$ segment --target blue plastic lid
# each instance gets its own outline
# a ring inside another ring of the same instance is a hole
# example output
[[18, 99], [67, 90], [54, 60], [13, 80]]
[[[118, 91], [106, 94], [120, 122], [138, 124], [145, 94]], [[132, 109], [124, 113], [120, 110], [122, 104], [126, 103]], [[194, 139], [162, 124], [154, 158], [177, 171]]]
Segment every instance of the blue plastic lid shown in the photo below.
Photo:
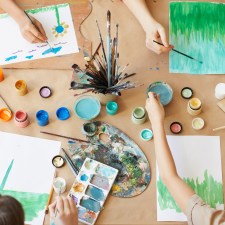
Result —
[[65, 107], [61, 107], [57, 109], [56, 114], [57, 118], [60, 120], [66, 120], [70, 117], [70, 113], [68, 109]]

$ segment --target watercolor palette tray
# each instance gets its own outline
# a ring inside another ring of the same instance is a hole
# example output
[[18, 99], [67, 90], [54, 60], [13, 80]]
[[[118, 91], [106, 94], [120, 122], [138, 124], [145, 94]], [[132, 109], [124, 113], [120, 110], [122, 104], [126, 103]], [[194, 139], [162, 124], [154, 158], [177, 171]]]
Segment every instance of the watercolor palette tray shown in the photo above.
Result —
[[81, 168], [79, 173], [76, 178], [68, 195], [76, 202], [78, 210], [78, 217], [79, 221], [88, 224], [94, 224], [101, 210], [115, 180], [118, 173], [118, 170], [101, 163], [90, 158], [86, 158]]

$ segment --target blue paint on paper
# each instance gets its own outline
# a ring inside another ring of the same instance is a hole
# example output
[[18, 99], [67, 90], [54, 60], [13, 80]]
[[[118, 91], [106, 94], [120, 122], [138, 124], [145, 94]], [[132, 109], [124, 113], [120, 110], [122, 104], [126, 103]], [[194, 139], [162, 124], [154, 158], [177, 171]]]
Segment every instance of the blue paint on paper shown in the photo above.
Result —
[[94, 200], [95, 199], [87, 198], [82, 198], [81, 202], [80, 203], [81, 206], [85, 207], [85, 208], [90, 210], [94, 212], [99, 212], [101, 208], [101, 206], [99, 202]]
[[81, 181], [87, 181], [89, 177], [85, 174], [84, 174], [80, 177]]
[[60, 25], [55, 28], [55, 29], [57, 33], [62, 33], [64, 31], [64, 27]]
[[50, 48], [46, 50], [41, 54], [44, 55], [52, 53], [56, 54], [63, 48], [60, 46], [55, 48]]
[[86, 191], [86, 195], [90, 196], [92, 198], [98, 201], [103, 201], [105, 199], [105, 195], [104, 195], [103, 191], [95, 187], [91, 186], [89, 186]]
[[31, 56], [26, 56], [27, 59], [32, 59], [33, 57], [33, 55], [29, 55]]
[[16, 54], [15, 56], [11, 56], [5, 59], [5, 61], [9, 61], [13, 60], [17, 58]]
[[102, 176], [110, 178], [111, 177], [115, 175], [116, 174], [116, 170], [115, 170], [112, 168], [100, 165], [99, 165], [96, 170], [96, 173], [100, 174]]

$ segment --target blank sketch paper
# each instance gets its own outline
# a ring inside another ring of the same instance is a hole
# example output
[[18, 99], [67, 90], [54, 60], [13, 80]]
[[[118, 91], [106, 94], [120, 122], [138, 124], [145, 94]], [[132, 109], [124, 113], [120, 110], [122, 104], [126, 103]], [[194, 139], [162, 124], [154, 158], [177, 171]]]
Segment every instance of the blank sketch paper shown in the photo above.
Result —
[[19, 62], [49, 57], [57, 56], [79, 52], [77, 41], [74, 28], [71, 14], [69, 4], [61, 4], [57, 5], [34, 9], [30, 10], [26, 10], [27, 13], [37, 19], [43, 26], [47, 35], [50, 46], [46, 43], [33, 44], [28, 42], [23, 38], [21, 34], [18, 26], [16, 22], [10, 17], [6, 14], [0, 14], [0, 27], [1, 31], [0, 46], [0, 65], [2, 65]]
[[0, 141], [1, 145], [0, 152], [0, 194], [13, 196], [14, 197], [21, 202], [25, 211], [26, 224], [38, 225], [43, 224], [44, 214], [45, 208], [51, 187], [55, 169], [54, 168], [51, 163], [53, 157], [59, 153], [61, 144], [60, 142], [37, 138], [1, 132], [0, 133]]
[[203, 62], [202, 64], [197, 61], [184, 56], [173, 51], [170, 52], [170, 72], [173, 73], [206, 74], [225, 74], [225, 65], [224, 61], [225, 53], [225, 28], [224, 24], [225, 18], [225, 4], [220, 3], [200, 2], [181, 1], [179, 2], [170, 2], [170, 42], [174, 47], [177, 50]]
[[[172, 154], [174, 158], [178, 173], [183, 180], [194, 189], [195, 192], [213, 208], [222, 209], [224, 208], [222, 177], [222, 175], [220, 145], [220, 137], [216, 136], [167, 136], [167, 138]], [[186, 221], [186, 216], [181, 211], [170, 194], [159, 176], [158, 169], [157, 167], [157, 221]]]

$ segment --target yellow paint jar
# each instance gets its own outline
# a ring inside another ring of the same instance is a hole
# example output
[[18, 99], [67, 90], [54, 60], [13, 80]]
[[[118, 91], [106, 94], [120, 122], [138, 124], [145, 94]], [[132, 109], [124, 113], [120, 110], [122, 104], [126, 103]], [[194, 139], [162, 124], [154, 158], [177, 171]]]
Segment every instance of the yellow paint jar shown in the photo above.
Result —
[[193, 98], [191, 99], [190, 99], [187, 106], [187, 110], [190, 115], [195, 116], [201, 113], [202, 109], [202, 105], [200, 100], [197, 98]]
[[23, 80], [19, 80], [15, 83], [15, 87], [17, 91], [18, 95], [24, 96], [23, 95], [27, 94], [28, 90], [27, 89], [27, 85], [25, 81]]

